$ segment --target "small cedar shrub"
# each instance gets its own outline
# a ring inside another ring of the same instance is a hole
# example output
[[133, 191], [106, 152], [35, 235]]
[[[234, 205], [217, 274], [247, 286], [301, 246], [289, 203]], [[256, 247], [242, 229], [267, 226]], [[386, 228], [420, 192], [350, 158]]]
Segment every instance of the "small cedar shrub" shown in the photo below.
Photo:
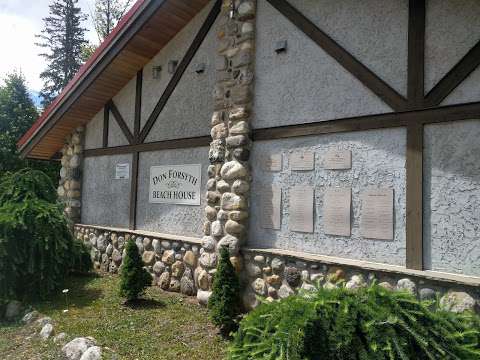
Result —
[[210, 317], [213, 323], [218, 326], [223, 334], [227, 335], [238, 327], [236, 320], [239, 315], [241, 310], [240, 303], [240, 284], [239, 279], [229, 258], [229, 250], [225, 247], [220, 248], [220, 256], [212, 287], [212, 293], [209, 299], [208, 306]]
[[440, 310], [436, 302], [420, 301], [408, 293], [390, 291], [376, 285], [353, 292], [342, 288], [330, 290], [318, 289], [316, 293], [301, 293], [273, 303], [264, 302], [243, 319], [230, 347], [228, 359], [233, 360], [262, 359], [295, 360], [380, 360], [439, 359], [445, 360], [456, 359], [469, 360], [480, 359], [479, 335], [480, 319], [472, 313], [456, 314]]
[[151, 284], [152, 280], [151, 276], [143, 267], [143, 263], [137, 247], [132, 238], [126, 243], [126, 255], [121, 268], [120, 295], [130, 301], [136, 300], [139, 296], [143, 294], [146, 288]]

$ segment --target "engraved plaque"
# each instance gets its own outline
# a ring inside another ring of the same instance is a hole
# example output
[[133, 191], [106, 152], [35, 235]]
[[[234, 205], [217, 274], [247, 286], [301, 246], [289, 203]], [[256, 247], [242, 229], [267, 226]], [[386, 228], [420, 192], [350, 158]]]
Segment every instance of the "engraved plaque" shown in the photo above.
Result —
[[291, 231], [303, 232], [308, 233], [313, 233], [313, 216], [314, 194], [314, 189], [310, 186], [296, 186], [290, 189], [289, 227]]
[[299, 151], [292, 153], [290, 156], [290, 166], [291, 170], [298, 171], [306, 171], [313, 170], [314, 168], [314, 162], [315, 156], [314, 152], [306, 151], [307, 152], [300, 151]]
[[325, 190], [323, 218], [324, 222], [324, 231], [326, 234], [343, 236], [351, 236], [351, 188], [329, 188]]
[[326, 153], [324, 161], [324, 169], [337, 170], [351, 169], [352, 165], [352, 155], [350, 150], [331, 150]]
[[261, 201], [262, 201], [261, 226], [266, 229], [273, 229], [278, 230], [281, 226], [281, 188], [274, 185], [269, 187], [264, 188]]
[[382, 188], [384, 189], [378, 189], [365, 191], [362, 195], [362, 210], [360, 226], [361, 237], [373, 239], [393, 240], [393, 189]]

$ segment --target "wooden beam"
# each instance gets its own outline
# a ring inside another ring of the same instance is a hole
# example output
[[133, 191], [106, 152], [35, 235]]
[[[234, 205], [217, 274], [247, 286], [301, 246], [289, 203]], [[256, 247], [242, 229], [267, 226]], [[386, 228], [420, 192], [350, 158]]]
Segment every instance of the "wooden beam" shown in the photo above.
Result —
[[142, 95], [143, 73], [143, 69], [141, 69], [141, 70], [137, 72], [136, 81], [136, 85], [135, 106], [134, 129], [134, 134], [133, 134], [135, 141], [135, 143], [139, 143], [139, 136], [141, 124], [141, 115]]
[[423, 125], [420, 123], [412, 123], [407, 126], [407, 143], [406, 166], [406, 267], [410, 269], [423, 270]]
[[430, 90], [426, 97], [426, 106], [431, 106], [429, 107], [437, 106], [459, 85], [480, 65], [480, 40], [434, 87]]
[[393, 109], [397, 111], [408, 110], [408, 103], [406, 99], [392, 88], [384, 81], [337, 43], [308, 19], [300, 12], [285, 0], [266, 0], [273, 6], [327, 53], [337, 61], [342, 66]]
[[425, 0], [409, 0], [409, 18], [408, 41], [408, 77], [407, 96], [410, 106], [414, 108], [421, 108], [424, 100], [424, 63], [425, 41], [425, 15], [426, 11]]
[[103, 144], [102, 142], [103, 148], [107, 148], [108, 146], [109, 126], [109, 118], [110, 110], [108, 106], [106, 104], [104, 107], [104, 113], [103, 132]]
[[188, 66], [204, 40], [220, 11], [221, 5], [221, 1], [217, 0], [214, 5], [186, 53], [181, 61], [159, 100], [145, 124], [139, 136], [140, 142], [144, 142], [157, 119], [177, 85]]
[[130, 198], [129, 221], [129, 229], [134, 230], [136, 229], [136, 222], [137, 204], [138, 182], [139, 155], [139, 152], [135, 151], [132, 155], [132, 168], [131, 181]]
[[129, 143], [129, 144], [133, 145], [135, 142], [134, 136], [132, 134], [128, 126], [112, 100], [111, 99], [108, 103], [108, 108], [109, 106], [110, 110], [114, 116], [114, 118], [118, 124]]

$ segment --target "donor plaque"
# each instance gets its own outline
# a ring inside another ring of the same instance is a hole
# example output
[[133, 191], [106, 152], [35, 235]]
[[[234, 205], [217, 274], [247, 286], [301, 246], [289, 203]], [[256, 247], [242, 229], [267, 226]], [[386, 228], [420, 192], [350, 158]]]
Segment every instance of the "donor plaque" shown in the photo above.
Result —
[[185, 165], [175, 165], [153, 166], [150, 169], [149, 203], [153, 203], [177, 204], [184, 205], [200, 205], [201, 195], [201, 164], [187, 164]]

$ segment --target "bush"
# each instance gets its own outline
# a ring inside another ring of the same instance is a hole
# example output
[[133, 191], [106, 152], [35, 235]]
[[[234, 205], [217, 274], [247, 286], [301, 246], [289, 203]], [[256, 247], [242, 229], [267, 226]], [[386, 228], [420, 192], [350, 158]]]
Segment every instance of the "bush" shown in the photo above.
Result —
[[229, 250], [225, 247], [220, 248], [220, 258], [214, 278], [212, 289], [212, 294], [209, 300], [208, 305], [211, 320], [215, 325], [219, 326], [223, 334], [226, 335], [237, 328], [236, 319], [240, 313], [240, 285], [239, 280], [234, 268], [229, 259]]
[[376, 285], [354, 292], [342, 288], [332, 290], [318, 289], [316, 293], [295, 295], [277, 302], [262, 304], [244, 318], [229, 350], [229, 359], [287, 359], [291, 360], [310, 359], [334, 360], [409, 359], [480, 359], [479, 334], [480, 321], [475, 315], [468, 313], [456, 314], [440, 310], [435, 302], [419, 301], [410, 294], [390, 291]]
[[44, 298], [52, 292], [60, 288], [67, 274], [71, 271], [85, 271], [91, 269], [91, 261], [85, 248], [74, 240], [67, 220], [64, 216], [62, 206], [56, 202], [55, 190], [49, 177], [43, 173], [36, 170], [25, 169], [16, 173], [3, 176], [0, 182], [0, 300], [14, 299], [23, 300], [31, 300]]
[[152, 280], [151, 276], [143, 267], [143, 263], [136, 245], [132, 238], [126, 243], [126, 255], [121, 268], [120, 295], [124, 297], [129, 301], [135, 300], [144, 292], [145, 288], [151, 284]]

